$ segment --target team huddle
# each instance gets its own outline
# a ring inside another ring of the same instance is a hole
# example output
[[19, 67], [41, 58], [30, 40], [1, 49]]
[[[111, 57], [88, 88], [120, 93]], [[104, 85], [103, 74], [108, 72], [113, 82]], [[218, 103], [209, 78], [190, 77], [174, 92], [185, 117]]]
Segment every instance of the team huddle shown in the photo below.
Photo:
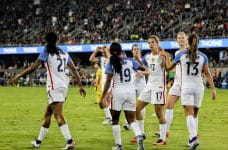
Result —
[[[165, 145], [167, 142], [167, 138], [170, 134], [170, 126], [173, 119], [173, 109], [176, 101], [180, 98], [186, 116], [187, 128], [189, 132], [189, 137], [188, 146], [192, 149], [196, 149], [199, 144], [198, 129], [198, 112], [202, 104], [204, 92], [203, 76], [207, 79], [212, 91], [212, 99], [216, 99], [216, 92], [212, 78], [209, 71], [207, 56], [198, 50], [199, 38], [195, 33], [187, 37], [183, 31], [177, 34], [177, 41], [179, 45], [179, 50], [175, 53], [175, 57], [172, 62], [170, 56], [161, 46], [158, 37], [153, 35], [148, 38], [148, 44], [151, 52], [142, 57], [141, 56], [140, 48], [136, 45], [132, 45], [132, 50], [133, 58], [128, 58], [118, 42], [111, 43], [110, 47], [99, 47], [90, 55], [90, 60], [97, 70], [95, 83], [97, 98], [97, 102], [102, 109], [103, 107], [105, 114], [105, 119], [102, 124], [112, 124], [112, 128], [115, 145], [111, 150], [122, 150], [121, 131], [119, 121], [121, 110], [124, 110], [126, 121], [126, 129], [131, 129], [136, 136], [130, 142], [137, 142], [137, 149], [142, 150], [146, 149], [143, 143], [146, 139], [146, 135], [144, 130], [145, 108], [149, 103], [154, 105], [156, 115], [159, 121], [159, 131], [155, 133], [159, 138], [153, 145]], [[10, 82], [15, 83], [21, 77], [33, 71], [43, 64], [45, 65], [47, 72], [47, 83], [48, 103], [44, 118], [44, 122], [41, 127], [40, 132], [36, 140], [32, 141], [33, 147], [40, 147], [42, 141], [48, 132], [49, 127], [52, 114], [53, 114], [66, 141], [66, 145], [63, 149], [73, 149], [75, 145], [66, 122], [62, 114], [63, 106], [67, 93], [68, 85], [67, 77], [64, 70], [67, 66], [71, 69], [74, 79], [80, 88], [79, 90], [81, 95], [85, 97], [86, 93], [81, 83], [80, 77], [76, 68], [68, 53], [63, 51], [56, 46], [57, 36], [52, 32], [47, 34], [46, 39], [47, 44], [44, 50], [33, 65], [15, 76]], [[166, 82], [166, 73], [175, 68], [175, 77], [174, 82], [167, 97]], [[96, 57], [98, 52], [102, 52], [102, 57]]]

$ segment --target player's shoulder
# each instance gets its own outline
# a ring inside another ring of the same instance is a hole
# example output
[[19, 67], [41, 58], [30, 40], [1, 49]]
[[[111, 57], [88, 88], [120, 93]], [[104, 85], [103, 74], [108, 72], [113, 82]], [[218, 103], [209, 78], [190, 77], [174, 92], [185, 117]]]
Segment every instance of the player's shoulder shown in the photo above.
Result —
[[179, 57], [186, 55], [188, 52], [188, 50], [181, 50], [183, 51], [178, 52], [176, 56]]
[[200, 51], [199, 50], [199, 55], [205, 58], [207, 58], [207, 55]]

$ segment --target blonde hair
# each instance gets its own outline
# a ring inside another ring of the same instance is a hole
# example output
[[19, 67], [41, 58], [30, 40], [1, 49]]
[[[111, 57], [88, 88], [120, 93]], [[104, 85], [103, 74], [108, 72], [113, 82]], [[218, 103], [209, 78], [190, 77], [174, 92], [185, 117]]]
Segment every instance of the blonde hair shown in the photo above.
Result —
[[149, 39], [153, 39], [158, 43], [156, 44], [160, 45], [160, 41], [158, 37], [155, 35], [151, 35], [147, 38]]

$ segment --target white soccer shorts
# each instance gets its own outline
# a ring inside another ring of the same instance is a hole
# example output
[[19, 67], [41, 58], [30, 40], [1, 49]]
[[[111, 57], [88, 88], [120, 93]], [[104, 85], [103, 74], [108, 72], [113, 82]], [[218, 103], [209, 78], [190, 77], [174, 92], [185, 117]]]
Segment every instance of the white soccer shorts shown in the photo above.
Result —
[[48, 93], [48, 103], [51, 104], [55, 102], [64, 102], [66, 98], [68, 90], [68, 88], [57, 88], [53, 90], [49, 90]]
[[202, 104], [204, 93], [204, 89], [182, 89], [181, 94], [181, 104], [184, 106], [194, 106], [198, 108], [200, 108]]

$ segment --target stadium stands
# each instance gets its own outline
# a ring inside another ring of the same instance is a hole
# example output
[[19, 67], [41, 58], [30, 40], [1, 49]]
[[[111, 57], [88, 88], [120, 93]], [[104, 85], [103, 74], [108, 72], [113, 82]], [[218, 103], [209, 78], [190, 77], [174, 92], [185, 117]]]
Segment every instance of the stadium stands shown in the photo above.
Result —
[[140, 1], [136, 0], [109, 0], [105, 1], [97, 0], [87, 0], [83, 1], [75, 0], [74, 1], [68, 0], [30, 0], [32, 1], [24, 0], [17, 1], [11, 0], [1, 0], [0, 21], [0, 30], [1, 34], [0, 41], [0, 45], [13, 45], [44, 44], [43, 37], [45, 32], [53, 30], [60, 35], [60, 43], [66, 43], [70, 44], [81, 43], [102, 43], [117, 39], [121, 41], [138, 40], [146, 40], [148, 35], [154, 34], [158, 35], [161, 39], [165, 39], [174, 38], [177, 31], [198, 31], [202, 37], [212, 37], [216, 36], [223, 37], [227, 37], [228, 31], [226, 6], [225, 2], [218, 0], [214, 1], [202, 0], [198, 1], [176, 0], [169, 1], [161, 0], [144, 0]]

